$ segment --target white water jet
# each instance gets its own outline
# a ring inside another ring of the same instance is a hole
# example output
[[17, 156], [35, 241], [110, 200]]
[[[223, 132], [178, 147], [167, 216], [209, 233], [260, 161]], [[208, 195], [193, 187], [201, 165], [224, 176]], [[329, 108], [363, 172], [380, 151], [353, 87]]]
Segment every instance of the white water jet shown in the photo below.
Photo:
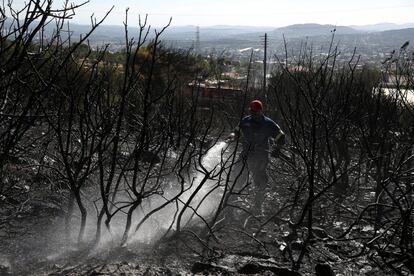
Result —
[[[221, 163], [225, 148], [227, 144], [226, 142], [219, 142], [210, 149], [202, 159], [202, 165], [207, 172], [211, 172], [213, 175], [218, 172], [221, 168]], [[214, 179], [208, 178], [205, 182], [200, 190], [198, 191], [196, 196], [191, 203], [191, 206], [195, 208], [199, 205], [200, 201], [204, 198], [217, 183], [219, 179]], [[213, 212], [216, 208], [218, 203], [214, 198], [217, 194], [218, 190], [208, 196], [204, 201], [198, 210], [198, 213], [203, 216], [207, 216]], [[187, 193], [191, 195], [200, 184], [206, 176], [204, 172], [197, 171], [195, 175], [194, 182], [192, 188], [187, 192], [183, 195], [183, 202], [185, 197], [188, 199]], [[222, 173], [221, 178], [226, 177]]]

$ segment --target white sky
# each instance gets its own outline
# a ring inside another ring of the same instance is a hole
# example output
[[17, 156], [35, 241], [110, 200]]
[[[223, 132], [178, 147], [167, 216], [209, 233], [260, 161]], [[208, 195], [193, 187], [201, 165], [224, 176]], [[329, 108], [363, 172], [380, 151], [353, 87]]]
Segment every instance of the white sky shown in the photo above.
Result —
[[[340, 1], [332, 0], [237, 0], [111, 0], [90, 0], [88, 4], [78, 10], [73, 22], [81, 24], [89, 24], [92, 12], [98, 18], [102, 17], [114, 4], [115, 8], [105, 22], [104, 25], [122, 25], [125, 15], [125, 9], [129, 6], [129, 23], [137, 25], [138, 15], [144, 16], [148, 13], [148, 23], [154, 26], [164, 26], [172, 16], [172, 25], [178, 26], [183, 25], [197, 25], [201, 26], [222, 25], [269, 26], [278, 27], [300, 23], [312, 23], [342, 25], [360, 25], [387, 22], [400, 24], [414, 22], [414, 0], [344, 0]], [[26, 0], [14, 0], [14, 5], [22, 5]], [[63, 0], [54, 0], [56, 6], [62, 5]], [[78, 0], [71, 0], [75, 3], [82, 3]]]

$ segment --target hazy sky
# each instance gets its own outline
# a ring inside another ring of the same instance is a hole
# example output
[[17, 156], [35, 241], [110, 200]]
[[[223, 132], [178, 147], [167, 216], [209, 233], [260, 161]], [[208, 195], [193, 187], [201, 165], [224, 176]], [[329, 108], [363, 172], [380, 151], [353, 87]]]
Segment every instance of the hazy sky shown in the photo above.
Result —
[[[226, 24], [231, 25], [272, 26], [277, 27], [300, 23], [313, 23], [343, 25], [354, 25], [373, 24], [382, 22], [403, 23], [414, 22], [414, 1], [410, 0], [344, 0], [340, 1], [328, 0], [287, 0], [281, 1], [271, 0], [150, 0], [90, 0], [89, 4], [78, 10], [73, 23], [86, 24], [90, 23], [90, 15], [94, 13], [99, 18], [114, 5], [114, 10], [104, 23], [110, 25], [122, 25], [126, 7], [130, 8], [129, 20], [132, 26], [136, 22], [139, 14], [143, 16], [148, 13], [148, 22], [154, 26], [161, 26], [166, 24], [171, 16], [173, 25], [197, 25], [202, 26]], [[15, 3], [23, 3], [23, 0], [14, 0]], [[80, 0], [71, 0], [75, 3], [80, 3]], [[56, 5], [62, 1], [55, 0]]]

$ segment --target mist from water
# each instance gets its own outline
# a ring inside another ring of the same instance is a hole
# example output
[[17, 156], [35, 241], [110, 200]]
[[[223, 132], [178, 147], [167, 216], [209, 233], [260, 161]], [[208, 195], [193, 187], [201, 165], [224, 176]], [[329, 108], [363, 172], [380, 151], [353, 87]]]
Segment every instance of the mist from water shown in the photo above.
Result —
[[[172, 203], [152, 216], [140, 229], [130, 240], [130, 244], [137, 241], [149, 243], [167, 231], [167, 229], [176, 230], [176, 214], [182, 211], [184, 204], [188, 201], [190, 197], [201, 183], [205, 177], [204, 171], [198, 165], [197, 168], [191, 175], [189, 183], [186, 183], [188, 190], [183, 193], [179, 198], [178, 204]], [[197, 209], [197, 214], [205, 218], [211, 216], [217, 209], [222, 191], [216, 187], [220, 180], [222, 184], [226, 176], [225, 172], [215, 179], [208, 178], [202, 185], [197, 194], [192, 200], [189, 206], [185, 211], [180, 224], [182, 227], [193, 221], [199, 220], [198, 216], [194, 214], [194, 210]], [[223, 156], [228, 144], [225, 142], [219, 142], [212, 147], [203, 157], [201, 161], [202, 167], [213, 175], [222, 169]], [[141, 209], [138, 213], [135, 220], [137, 222], [148, 212], [164, 203], [165, 199], [152, 197], [148, 199], [146, 204], [143, 204]], [[169, 195], [167, 199], [171, 199], [181, 191], [173, 189], [165, 193]], [[170, 185], [173, 187], [179, 187], [178, 181], [175, 185]]]

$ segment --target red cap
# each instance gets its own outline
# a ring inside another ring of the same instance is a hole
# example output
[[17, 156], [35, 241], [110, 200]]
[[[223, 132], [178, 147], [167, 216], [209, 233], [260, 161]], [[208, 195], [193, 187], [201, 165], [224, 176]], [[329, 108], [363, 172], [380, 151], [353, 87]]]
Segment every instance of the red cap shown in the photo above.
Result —
[[257, 112], [263, 110], [263, 106], [262, 102], [258, 100], [255, 100], [250, 103], [250, 111], [253, 112]]

